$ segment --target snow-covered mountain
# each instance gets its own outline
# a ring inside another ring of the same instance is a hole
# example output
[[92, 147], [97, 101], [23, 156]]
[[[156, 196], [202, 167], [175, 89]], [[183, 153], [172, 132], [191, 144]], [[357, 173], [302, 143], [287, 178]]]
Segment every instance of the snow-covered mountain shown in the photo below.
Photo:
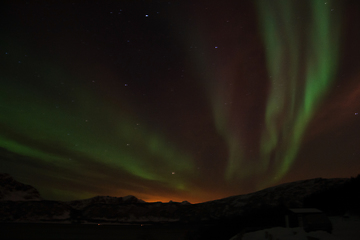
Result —
[[[325, 192], [336, 193], [340, 189], [344, 202], [339, 201], [331, 204], [336, 204], [330, 208], [345, 210], [348, 206], [347, 200], [353, 191], [349, 184], [353, 180], [347, 179], [325, 179], [319, 178], [283, 184], [256, 192], [192, 205], [187, 202], [147, 203], [133, 196], [120, 197], [98, 196], [93, 198], [66, 202], [56, 201], [40, 201], [40, 195], [33, 187], [19, 183], [8, 175], [0, 174], [1, 187], [0, 216], [0, 221], [8, 221], [27, 222], [31, 221], [54, 222], [54, 221], [92, 223], [139, 223], [172, 222], [191, 223], [230, 222], [251, 226], [260, 222], [264, 226], [272, 225], [277, 226], [276, 218], [283, 220], [282, 211], [287, 208], [308, 207], [319, 207], [310, 205], [315, 201], [310, 201], [316, 194]], [[15, 192], [23, 198], [13, 198]], [[22, 200], [32, 200], [25, 202]]]
[[13, 179], [9, 174], [1, 173], [0, 174], [0, 201], [5, 201], [9, 200], [14, 201], [30, 201], [41, 200], [40, 193], [33, 187], [32, 186], [21, 183]]
[[139, 199], [134, 196], [130, 195], [123, 197], [99, 196], [97, 196], [92, 198], [80, 200], [69, 201], [68, 204], [72, 207], [79, 210], [94, 204], [123, 204], [140, 203], [144, 203], [146, 202], [140, 199]]
[[215, 216], [229, 216], [228, 217], [240, 215], [249, 210], [250, 209], [255, 209], [266, 206], [271, 207], [275, 207], [282, 206], [288, 208], [299, 208], [304, 207], [305, 199], [314, 194], [320, 191], [330, 190], [339, 188], [350, 181], [350, 179], [342, 178], [329, 179], [317, 178], [316, 179], [304, 180], [283, 184], [261, 190], [256, 192], [243, 195], [233, 196], [226, 198], [208, 202], [197, 204], [205, 209], [212, 209], [212, 215]]
[[255, 217], [267, 210], [268, 214], [289, 208], [305, 207], [305, 200], [314, 194], [320, 191], [336, 189], [340, 188], [351, 179], [325, 179], [319, 178], [317, 179], [306, 180], [283, 184], [269, 188], [250, 194], [234, 196], [222, 199], [196, 204], [189, 204], [172, 202], [166, 203], [140, 203], [136, 202], [126, 203], [116, 203], [116, 199], [107, 202], [99, 202], [92, 204], [86, 204], [86, 207], [82, 207], [82, 218], [89, 221], [98, 222], [108, 221], [113, 222], [164, 222], [168, 221], [189, 222], [201, 222], [205, 221], [209, 222], [227, 219], [242, 219], [248, 216]]

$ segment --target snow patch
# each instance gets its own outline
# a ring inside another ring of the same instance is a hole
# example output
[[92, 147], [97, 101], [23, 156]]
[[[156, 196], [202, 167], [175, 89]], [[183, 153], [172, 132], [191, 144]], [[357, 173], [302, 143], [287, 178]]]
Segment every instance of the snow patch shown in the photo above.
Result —
[[345, 217], [339, 216], [335, 217], [330, 217], [330, 219], [333, 225], [333, 230], [332, 234], [340, 239], [349, 240], [359, 240], [360, 238], [360, 217], [358, 216], [354, 216], [350, 217], [346, 216]]
[[13, 191], [11, 192], [5, 192], [7, 193], [3, 195], [5, 196], [0, 200], [3, 201], [22, 201], [27, 200], [36, 201], [40, 201], [41, 199], [34, 197], [30, 195], [29, 196], [29, 192], [19, 191]]

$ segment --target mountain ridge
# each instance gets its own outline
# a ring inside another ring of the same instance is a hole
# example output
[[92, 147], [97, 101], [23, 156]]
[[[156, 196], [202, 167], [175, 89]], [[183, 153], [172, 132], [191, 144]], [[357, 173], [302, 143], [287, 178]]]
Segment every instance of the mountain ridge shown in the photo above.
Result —
[[30, 185], [24, 184], [19, 182], [14, 179], [8, 174], [4, 173], [0, 173], [0, 201], [10, 200], [11, 201], [38, 201], [42, 200], [40, 194], [37, 189]]
[[[121, 223], [156, 223], [175, 222], [184, 223], [207, 222], [234, 220], [252, 222], [248, 219], [257, 218], [253, 217], [266, 213], [269, 216], [275, 216], [289, 208], [314, 207], [314, 196], [340, 191], [346, 201], [350, 201], [347, 195], [351, 196], [351, 183], [356, 182], [351, 179], [343, 178], [331, 179], [317, 178], [281, 184], [252, 193], [232, 196], [226, 198], [194, 204], [186, 202], [172, 202], [164, 203], [160, 202], [148, 203], [131, 195], [123, 197], [97, 196], [89, 199], [66, 201], [57, 201], [41, 200], [35, 188], [15, 181], [8, 175], [0, 174], [0, 179], [8, 179], [2, 183], [7, 183], [11, 186], [0, 186], [4, 189], [22, 189], [27, 193], [31, 192], [35, 195], [15, 202], [3, 194], [0, 203], [0, 222], [62, 222], [123, 224]], [[331, 208], [343, 210], [347, 207], [345, 203], [329, 203]], [[360, 184], [356, 184], [356, 190]], [[359, 175], [356, 179], [360, 179]]]

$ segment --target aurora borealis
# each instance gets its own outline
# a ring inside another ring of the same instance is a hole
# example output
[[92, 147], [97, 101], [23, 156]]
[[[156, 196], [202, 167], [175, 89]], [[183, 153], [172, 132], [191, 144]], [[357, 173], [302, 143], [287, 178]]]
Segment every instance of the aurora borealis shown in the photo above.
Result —
[[[271, 85], [265, 115], [265, 122], [266, 128], [261, 141], [261, 152], [264, 159], [262, 164], [266, 170], [269, 166], [269, 161], [273, 160], [276, 175], [282, 177], [289, 169], [296, 155], [308, 123], [317, 109], [318, 105], [334, 79], [337, 68], [339, 41], [339, 26], [341, 20], [338, 13], [333, 13], [334, 7], [338, 12], [340, 8], [331, 2], [311, 1], [308, 7], [296, 5], [289, 1], [281, 1], [273, 3], [266, 1], [260, 1], [259, 6], [262, 15], [263, 29], [265, 41], [268, 71], [271, 76]], [[309, 12], [309, 22], [295, 16], [299, 6], [304, 11]]]
[[317, 177], [351, 177], [360, 173], [360, 75], [360, 7], [358, 1], [283, 0], [229, 1], [223, 4], [216, 1], [95, 1], [91, 3], [85, 1], [60, 3], [53, 1], [30, 3], [3, 2], [1, 9], [0, 136], [0, 172], [10, 173], [15, 179], [35, 186], [44, 198], [62, 200], [78, 199], [101, 195], [118, 196], [133, 195], [146, 201], [180, 201], [201, 202], [255, 191], [281, 183]]

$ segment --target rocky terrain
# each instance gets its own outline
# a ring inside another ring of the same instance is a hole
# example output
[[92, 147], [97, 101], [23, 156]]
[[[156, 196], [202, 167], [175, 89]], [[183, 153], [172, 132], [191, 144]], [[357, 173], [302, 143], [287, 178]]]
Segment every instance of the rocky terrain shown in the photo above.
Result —
[[41, 200], [40, 193], [33, 187], [32, 186], [21, 183], [15, 180], [8, 174], [0, 173], [0, 201], [8, 200], [13, 201], [29, 201], [27, 200], [37, 201]]

